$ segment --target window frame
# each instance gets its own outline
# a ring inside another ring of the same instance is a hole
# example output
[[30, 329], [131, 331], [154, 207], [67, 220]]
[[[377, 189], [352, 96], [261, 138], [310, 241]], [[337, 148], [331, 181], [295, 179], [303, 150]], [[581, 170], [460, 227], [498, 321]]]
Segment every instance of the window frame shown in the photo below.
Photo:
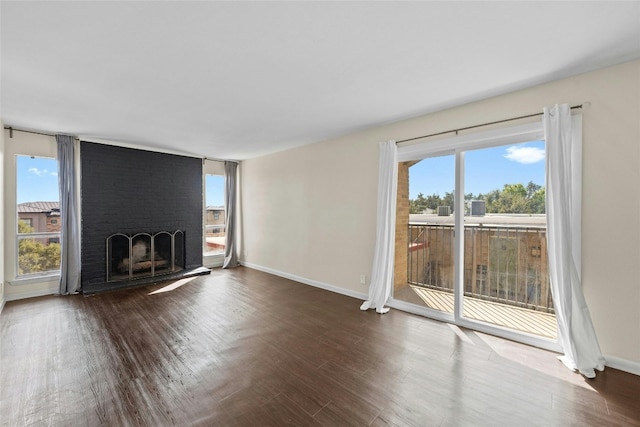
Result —
[[[44, 155], [37, 155], [17, 153], [14, 156], [14, 173], [15, 183], [14, 188], [16, 196], [14, 206], [15, 218], [16, 218], [14, 234], [15, 249], [14, 270], [13, 275], [15, 282], [29, 282], [35, 280], [59, 277], [61, 269], [60, 268], [36, 272], [20, 274], [20, 241], [30, 237], [34, 239], [46, 240], [46, 246], [52, 243], [60, 243], [61, 236], [61, 232], [36, 231], [29, 233], [19, 233], [19, 226], [20, 222], [26, 223], [29, 219], [29, 226], [33, 228], [33, 218], [28, 218], [20, 219], [18, 209], [18, 159], [19, 157], [40, 158], [54, 161], [56, 165], [56, 173], [59, 167], [58, 158]], [[47, 219], [45, 218], [45, 225], [47, 225]]]
[[[206, 197], [207, 189], [206, 187], [207, 175], [213, 175], [225, 177], [225, 173], [224, 162], [215, 160], [203, 159], [202, 178], [203, 187], [202, 200], [202, 241], [203, 263], [204, 267], [221, 267], [224, 261], [224, 252], [220, 253], [211, 253], [206, 251], [207, 245], [206, 241], [207, 229], [207, 208]], [[226, 192], [226, 190], [223, 183], [223, 191]]]

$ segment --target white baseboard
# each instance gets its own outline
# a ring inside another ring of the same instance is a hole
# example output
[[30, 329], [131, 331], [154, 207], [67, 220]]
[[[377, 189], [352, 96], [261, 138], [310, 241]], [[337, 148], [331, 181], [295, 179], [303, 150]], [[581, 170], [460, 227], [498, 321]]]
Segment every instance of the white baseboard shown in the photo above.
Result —
[[319, 288], [354, 298], [364, 301], [368, 298], [367, 294], [350, 290], [310, 279], [302, 277], [254, 264], [245, 262], [241, 262], [241, 265], [257, 270], [272, 274], [281, 277]]
[[13, 301], [23, 299], [43, 296], [56, 294], [58, 290], [57, 288], [49, 288], [47, 289], [42, 289], [24, 292], [17, 293], [13, 293], [5, 296], [6, 302]]
[[605, 354], [606, 366], [623, 371], [634, 374], [640, 376], [640, 362], [636, 362], [627, 360], [612, 356], [606, 356]]

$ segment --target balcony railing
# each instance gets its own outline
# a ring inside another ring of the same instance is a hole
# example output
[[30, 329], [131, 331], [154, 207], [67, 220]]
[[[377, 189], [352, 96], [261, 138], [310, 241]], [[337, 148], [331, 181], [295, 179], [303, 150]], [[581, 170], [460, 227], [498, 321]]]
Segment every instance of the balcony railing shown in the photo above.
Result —
[[220, 224], [207, 224], [206, 227], [204, 254], [209, 256], [212, 255], [219, 255], [224, 254], [226, 243], [226, 227], [224, 223]]
[[[464, 246], [464, 296], [550, 313], [554, 313], [548, 277], [546, 242], [546, 228], [540, 227], [465, 225]], [[408, 280], [410, 284], [446, 292], [453, 292], [454, 280], [454, 226], [449, 224], [422, 224], [410, 223], [408, 229]]]

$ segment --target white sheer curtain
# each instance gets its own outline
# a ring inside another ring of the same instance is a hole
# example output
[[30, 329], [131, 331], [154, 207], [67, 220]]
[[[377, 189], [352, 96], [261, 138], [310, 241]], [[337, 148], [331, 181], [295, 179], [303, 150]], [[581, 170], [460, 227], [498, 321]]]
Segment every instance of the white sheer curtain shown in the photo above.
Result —
[[77, 294], [80, 290], [80, 229], [78, 223], [78, 195], [76, 190], [77, 174], [75, 163], [75, 148], [77, 144], [73, 137], [64, 135], [56, 135], [59, 170], [60, 211], [61, 215], [61, 259], [59, 289], [61, 295]]
[[546, 189], [549, 272], [554, 305], [558, 322], [559, 338], [564, 354], [560, 359], [569, 369], [577, 370], [589, 379], [595, 377], [595, 369], [603, 371], [605, 361], [602, 355], [581, 286], [581, 173], [582, 163], [581, 132], [581, 116], [577, 116], [572, 124], [571, 108], [564, 104], [545, 109], [543, 118], [546, 144], [547, 180]]
[[393, 285], [393, 272], [394, 260], [396, 204], [398, 165], [398, 155], [395, 141], [380, 142], [377, 214], [376, 242], [368, 298], [361, 306], [360, 310], [367, 310], [374, 307], [377, 313], [385, 313], [390, 310], [385, 305], [390, 296]]

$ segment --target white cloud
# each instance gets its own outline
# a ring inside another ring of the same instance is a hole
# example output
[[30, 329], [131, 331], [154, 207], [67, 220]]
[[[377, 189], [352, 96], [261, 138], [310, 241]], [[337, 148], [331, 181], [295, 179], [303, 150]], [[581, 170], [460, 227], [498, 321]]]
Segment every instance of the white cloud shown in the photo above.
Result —
[[47, 174], [49, 170], [45, 169], [39, 169], [35, 167], [28, 169], [28, 172], [37, 176], [43, 176]]
[[539, 162], [544, 160], [545, 156], [545, 150], [541, 148], [535, 147], [517, 146], [507, 147], [507, 153], [503, 156], [506, 158], [513, 161], [524, 164], [530, 164]]

